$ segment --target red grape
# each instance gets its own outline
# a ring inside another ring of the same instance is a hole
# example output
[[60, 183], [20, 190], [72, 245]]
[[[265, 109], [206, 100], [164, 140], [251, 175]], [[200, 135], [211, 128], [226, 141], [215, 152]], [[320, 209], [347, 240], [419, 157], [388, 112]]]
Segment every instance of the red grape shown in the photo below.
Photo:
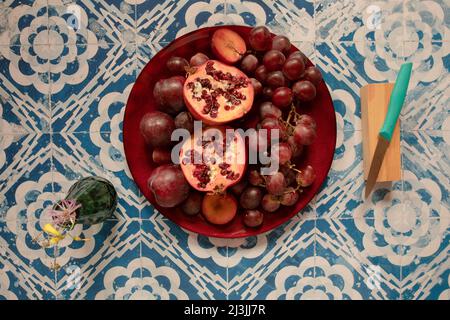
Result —
[[285, 163], [289, 162], [292, 157], [292, 152], [290, 147], [288, 143], [284, 142], [281, 142], [281, 143], [274, 145], [272, 151], [273, 149], [274, 154], [272, 155], [277, 158], [278, 158], [279, 164], [282, 165], [287, 164]]
[[314, 181], [316, 177], [315, 171], [314, 170], [312, 166], [309, 165], [304, 168], [304, 169], [297, 173], [297, 181], [301, 187], [307, 187], [311, 185]]
[[236, 184], [230, 187], [230, 190], [236, 195], [241, 195], [244, 190], [247, 186], [247, 179], [242, 178], [237, 184]]
[[273, 212], [277, 210], [280, 206], [280, 200], [276, 197], [270, 194], [265, 194], [262, 199], [261, 204], [262, 209], [268, 212]]
[[269, 118], [271, 117], [263, 119], [263, 120], [260, 124], [261, 129], [267, 129], [268, 139], [270, 142], [272, 135], [272, 130], [278, 130], [279, 134], [279, 138], [283, 140], [287, 138], [287, 134], [285, 125], [281, 123], [278, 119], [272, 118]]
[[197, 215], [201, 211], [203, 196], [203, 194], [199, 192], [195, 192], [191, 191], [187, 199], [181, 204], [181, 208], [184, 213], [188, 215]]
[[282, 112], [279, 108], [275, 107], [273, 103], [266, 101], [268, 102], [265, 102], [261, 103], [259, 110], [261, 119], [268, 118], [275, 118], [277, 119], [281, 117], [282, 116]]
[[202, 53], [198, 53], [191, 57], [190, 61], [190, 65], [193, 67], [197, 67], [203, 64], [207, 61], [209, 60], [208, 56]]
[[258, 210], [246, 210], [243, 215], [243, 221], [246, 226], [254, 228], [260, 226], [263, 222], [263, 217], [264, 219], [263, 213], [262, 213]]
[[302, 53], [304, 52], [298, 51], [294, 51], [289, 55], [287, 59], [289, 60], [295, 58], [299, 58], [303, 61], [305, 66], [307, 65], [308, 60], [305, 54]]
[[159, 164], [169, 163], [172, 162], [171, 159], [171, 152], [165, 149], [159, 148], [155, 148], [152, 153], [152, 159], [154, 163]]
[[259, 81], [263, 84], [265, 83], [267, 76], [268, 73], [265, 66], [263, 65], [261, 65], [257, 67], [254, 74], [256, 79]]
[[308, 67], [305, 71], [304, 78], [305, 79], [316, 85], [322, 80], [322, 75], [319, 69], [316, 67], [310, 66], [312, 67]]
[[250, 80], [252, 84], [254, 91], [254, 95], [257, 96], [261, 94], [263, 90], [263, 88], [261, 82], [254, 78], [250, 78]]
[[283, 66], [282, 71], [286, 78], [290, 80], [297, 80], [301, 78], [305, 71], [305, 65], [302, 59], [298, 58], [292, 58], [287, 60]]
[[173, 115], [177, 114], [182, 111], [185, 107], [183, 96], [183, 89], [185, 78], [181, 76], [174, 76], [167, 79], [162, 79], [157, 82], [154, 87], [153, 94], [159, 110]]
[[260, 188], [253, 186], [248, 186], [242, 193], [240, 197], [240, 202], [241, 206], [245, 209], [256, 209], [259, 205], [261, 201], [262, 197], [262, 191]]
[[304, 146], [301, 144], [297, 143], [294, 137], [295, 136], [289, 136], [287, 140], [288, 144], [289, 143], [292, 153], [292, 158], [296, 158], [300, 156], [302, 154]]
[[286, 185], [285, 184], [285, 180], [284, 175], [280, 172], [274, 173], [276, 174], [266, 176], [266, 188], [269, 193], [273, 195], [282, 195]]
[[296, 82], [292, 87], [292, 90], [296, 98], [301, 101], [310, 101], [315, 98], [316, 94], [316, 89], [315, 87], [310, 81], [306, 80]]
[[290, 187], [289, 187], [287, 188], [286, 188], [282, 196], [281, 197], [281, 204], [287, 206], [291, 206], [298, 202], [299, 196], [298, 192], [296, 192], [294, 188]]
[[290, 167], [285, 165], [280, 167], [280, 172], [282, 172], [285, 178], [285, 182], [287, 186], [289, 186], [296, 182], [296, 175], [297, 177], [296, 171], [292, 170]]
[[249, 43], [252, 48], [257, 51], [264, 51], [269, 49], [271, 45], [271, 36], [270, 32], [267, 27], [263, 26], [259, 26], [254, 28], [250, 31], [249, 38]]
[[242, 59], [241, 64], [241, 70], [245, 72], [247, 74], [251, 74], [255, 71], [258, 66], [258, 60], [256, 56], [252, 54], [248, 54]]
[[303, 125], [296, 125], [293, 134], [294, 140], [297, 144], [306, 145], [310, 145], [316, 137], [316, 131], [312, 127], [308, 127]]
[[314, 119], [311, 116], [304, 114], [297, 119], [296, 124], [299, 125], [301, 124], [307, 127], [312, 127], [310, 128], [316, 129], [316, 123]]
[[265, 54], [263, 58], [263, 63], [266, 68], [268, 72], [280, 70], [282, 67], [286, 59], [282, 52], [277, 50], [271, 50], [266, 53]]
[[179, 113], [175, 118], [174, 122], [176, 128], [182, 128], [188, 130], [191, 134], [194, 130], [194, 120], [190, 112], [187, 112], [186, 111]]
[[273, 88], [282, 87], [287, 85], [287, 79], [286, 79], [281, 71], [273, 71], [269, 73], [268, 73], [265, 81], [269, 86]]
[[251, 170], [249, 174], [249, 183], [254, 186], [259, 186], [263, 184], [264, 184], [265, 180], [264, 179], [258, 170]]
[[281, 35], [278, 35], [274, 37], [272, 41], [272, 49], [281, 51], [282, 52], [286, 54], [287, 53], [288, 53], [291, 47], [291, 43], [289, 39], [285, 36]]
[[264, 97], [270, 99], [272, 98], [274, 91], [272, 88], [268, 87], [264, 87], [262, 92]]
[[276, 106], [283, 109], [289, 107], [292, 103], [293, 97], [291, 89], [287, 87], [278, 87], [274, 92], [272, 98], [272, 103]]
[[189, 64], [187, 60], [183, 58], [179, 57], [172, 57], [170, 58], [169, 58], [166, 64], [166, 66], [171, 73], [175, 75], [184, 75], [186, 74], [186, 70], [185, 68], [189, 66]]
[[141, 120], [140, 125], [140, 131], [143, 136], [146, 143], [153, 147], [165, 147], [171, 145], [171, 135], [175, 127], [174, 120], [167, 114], [159, 111], [156, 111], [145, 114]]

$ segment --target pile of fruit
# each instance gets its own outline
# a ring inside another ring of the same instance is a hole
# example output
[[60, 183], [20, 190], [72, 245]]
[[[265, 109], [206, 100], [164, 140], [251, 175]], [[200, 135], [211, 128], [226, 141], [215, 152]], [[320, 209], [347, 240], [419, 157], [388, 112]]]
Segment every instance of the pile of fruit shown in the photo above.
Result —
[[[225, 27], [216, 30], [211, 39], [211, 51], [214, 57], [209, 57], [200, 51], [191, 57], [171, 56], [165, 64], [172, 76], [158, 81], [153, 88], [153, 97], [159, 110], [145, 114], [140, 123], [140, 130], [152, 154], [152, 159], [156, 167], [148, 179], [148, 185], [158, 206], [178, 209], [188, 216], [201, 215], [210, 223], [224, 225], [236, 218], [242, 219], [243, 225], [253, 228], [260, 227], [264, 222], [264, 215], [275, 214], [281, 206], [294, 206], [298, 201], [303, 189], [311, 185], [315, 178], [314, 169], [309, 165], [298, 169], [295, 164], [313, 142], [316, 136], [316, 124], [313, 118], [299, 112], [303, 104], [312, 101], [316, 95], [316, 86], [323, 80], [320, 71], [314, 66], [307, 67], [308, 58], [300, 51], [294, 51], [288, 38], [280, 35], [273, 36], [265, 26], [252, 28], [247, 41], [237, 33]], [[225, 129], [242, 127], [249, 112], [259, 119], [255, 127], [256, 143], [250, 144], [237, 133], [230, 140], [217, 141], [214, 133], [218, 131], [225, 134]], [[273, 174], [262, 176], [260, 168], [270, 164], [247, 164], [234, 160], [245, 155], [252, 148], [259, 153], [269, 149], [269, 156], [279, 162], [279, 170]], [[174, 164], [171, 155], [175, 142], [171, 140], [172, 132], [178, 127], [194, 133], [194, 120], [202, 120], [202, 136], [199, 140], [195, 135], [183, 142]], [[280, 141], [274, 145], [269, 136], [278, 129]]]

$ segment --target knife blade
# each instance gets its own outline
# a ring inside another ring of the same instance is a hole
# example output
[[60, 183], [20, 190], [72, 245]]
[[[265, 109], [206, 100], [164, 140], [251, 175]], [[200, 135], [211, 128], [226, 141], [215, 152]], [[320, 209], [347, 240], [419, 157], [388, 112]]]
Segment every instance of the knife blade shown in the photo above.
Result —
[[388, 148], [400, 113], [405, 99], [410, 78], [412, 67], [412, 63], [403, 63], [399, 72], [390, 97], [387, 113], [383, 124], [379, 132], [377, 144], [371, 163], [365, 189], [365, 199], [369, 196], [375, 184], [381, 167], [383, 162], [384, 156]]

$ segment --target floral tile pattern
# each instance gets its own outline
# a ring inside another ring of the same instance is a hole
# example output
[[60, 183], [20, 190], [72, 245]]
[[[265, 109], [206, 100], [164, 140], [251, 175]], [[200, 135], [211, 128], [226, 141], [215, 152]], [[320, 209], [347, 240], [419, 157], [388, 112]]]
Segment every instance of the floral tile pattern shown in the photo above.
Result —
[[[179, 299], [225, 299], [227, 295], [227, 240], [209, 238], [186, 231], [165, 218], [158, 214], [147, 220], [142, 220], [142, 240], [143, 286], [147, 294], [158, 295], [154, 298], [162, 299], [169, 297]], [[167, 279], [152, 278], [152, 274], [161, 272], [162, 269], [168, 270], [164, 273]]]
[[99, 225], [91, 226], [87, 228], [77, 228], [75, 234], [92, 240], [84, 242], [80, 241], [76, 242], [66, 239], [58, 245], [58, 261], [60, 268], [57, 274], [58, 299], [88, 299], [117, 300], [132, 299], [140, 296], [142, 289], [141, 281], [140, 246], [140, 221], [107, 221]]
[[229, 299], [266, 299], [301, 298], [302, 292], [296, 292], [298, 288], [295, 283], [289, 282], [285, 279], [291, 275], [297, 275], [299, 269], [303, 270], [302, 276], [307, 277], [313, 276], [310, 271], [313, 267], [315, 231], [314, 229], [315, 221], [296, 217], [287, 223], [266, 234], [242, 239], [237, 239], [230, 241], [228, 250], [229, 282]]
[[[323, 0], [258, 1], [242, 0], [106, 0], [5, 0], [0, 2], [0, 299], [386, 299], [450, 299], [450, 108], [449, 3], [441, 0], [345, 1]], [[123, 113], [134, 81], [151, 57], [176, 37], [201, 27], [221, 24], [266, 25], [274, 32], [287, 35], [321, 70], [334, 102], [338, 128], [335, 156], [327, 180], [308, 208], [283, 225], [265, 234], [243, 239], [223, 239], [209, 238], [186, 231], [165, 218], [147, 202], [134, 183], [124, 158], [122, 129]], [[364, 199], [360, 97], [359, 88], [370, 83], [394, 81], [401, 64], [406, 61], [413, 61], [413, 71], [406, 103], [401, 116], [402, 180], [379, 184], [368, 199]], [[66, 239], [52, 249], [42, 249], [33, 242], [49, 219], [45, 212], [77, 179], [90, 175], [101, 175], [112, 181], [119, 195], [118, 207], [113, 217], [101, 224], [88, 227], [76, 226], [74, 234], [91, 240], [83, 242]]]

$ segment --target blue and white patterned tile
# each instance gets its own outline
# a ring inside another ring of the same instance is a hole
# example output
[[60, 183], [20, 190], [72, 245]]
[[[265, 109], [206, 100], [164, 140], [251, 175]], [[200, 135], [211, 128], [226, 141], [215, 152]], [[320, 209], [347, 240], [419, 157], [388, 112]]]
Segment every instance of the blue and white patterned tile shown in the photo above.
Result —
[[449, 73], [450, 69], [450, 42], [441, 42], [409, 41], [404, 44], [405, 50], [405, 56], [407, 60], [413, 63], [413, 70], [407, 98], [402, 113], [403, 129], [408, 131], [415, 130], [450, 130], [450, 77]]
[[46, 132], [49, 131], [51, 116], [49, 101], [49, 66], [45, 51], [46, 45], [36, 45], [32, 46], [25, 45], [21, 46], [0, 46], [0, 120], [1, 122], [0, 133]]
[[51, 92], [52, 114], [52, 126], [53, 132], [77, 132], [100, 131], [108, 132], [114, 130], [121, 129], [121, 123], [126, 102], [133, 83], [136, 77], [135, 62], [135, 46], [107, 45], [103, 47], [95, 45], [70, 45], [64, 47], [63, 51], [58, 53], [57, 57], [51, 67]]
[[320, 190], [317, 196], [316, 211], [318, 217], [335, 217], [352, 216], [356, 207], [360, 204], [363, 186], [363, 169], [361, 161], [362, 159], [362, 140], [361, 131], [339, 131], [337, 133], [336, 148], [333, 162], [327, 177]]
[[[424, 218], [420, 223], [416, 222], [414, 228], [412, 228], [405, 245], [406, 250], [402, 260], [402, 275], [403, 279], [402, 294], [402, 298], [405, 300], [431, 299], [432, 300], [440, 299], [445, 300], [450, 300], [449, 290], [450, 252], [450, 217], [447, 210], [447, 215], [440, 218], [428, 217]], [[413, 222], [412, 218], [404, 221]]]
[[400, 265], [401, 260], [396, 251], [397, 244], [393, 239], [392, 234], [394, 230], [388, 227], [383, 229], [382, 222], [376, 219], [369, 219], [317, 220], [315, 277], [319, 287], [323, 290], [323, 295], [331, 299], [399, 299], [400, 293], [401, 270]]
[[375, 186], [370, 198], [364, 200], [364, 179], [362, 159], [362, 135], [361, 131], [342, 131], [338, 130], [337, 135], [336, 149], [333, 162], [327, 177], [317, 196], [315, 205], [317, 217], [322, 218], [326, 217], [331, 218], [355, 218], [364, 216], [369, 217], [373, 216], [373, 212], [374, 208], [388, 206], [392, 205], [401, 201], [402, 195], [402, 185], [401, 181], [395, 181], [392, 183], [379, 183]]
[[441, 216], [450, 209], [450, 131], [437, 131], [435, 132], [423, 132], [403, 133], [404, 138], [402, 141], [402, 153], [404, 188], [404, 201], [411, 211], [421, 212], [425, 211], [428, 216]]
[[379, 47], [378, 43], [373, 42], [355, 43], [348, 43], [346, 42], [338, 43], [321, 42], [316, 44], [316, 65], [320, 70], [333, 98], [337, 119], [337, 128], [345, 130], [361, 130], [360, 88], [370, 83], [394, 81], [396, 76], [396, 72], [400, 67], [404, 60], [403, 56], [390, 52], [382, 51], [385, 49]]
[[140, 238], [140, 221], [106, 221], [100, 224], [89, 226], [76, 225], [71, 235], [90, 239], [86, 241], [74, 241], [68, 237], [59, 243], [57, 262], [61, 267], [57, 274], [58, 299], [66, 299], [70, 300], [77, 299], [99, 299], [104, 300], [108, 299], [119, 300], [132, 299], [140, 296], [141, 287]]
[[48, 23], [47, 0], [8, 0], [0, 2], [0, 45], [26, 45], [31, 46], [41, 44], [48, 44]]
[[136, 7], [136, 17], [137, 39], [137, 43], [148, 43], [169, 42], [182, 35], [202, 27], [216, 25], [227, 24], [227, 18], [225, 14], [224, 4], [224, 0], [187, 0], [177, 1], [171, 0], [167, 1], [159, 0], [154, 1], [138, 1]]
[[320, 0], [315, 2], [316, 5], [315, 12], [316, 33], [317, 41], [329, 41], [333, 42], [342, 41], [376, 41], [381, 43], [388, 42], [394, 43], [403, 41], [404, 37], [403, 0], [383, 0], [375, 2], [368, 0], [346, 0], [342, 1], [330, 0]]
[[[163, 285], [167, 288], [171, 288], [179, 294], [171, 292], [164, 293], [169, 294], [172, 299], [208, 299], [225, 299], [227, 292], [227, 239], [210, 238], [190, 232], [184, 230], [155, 211], [151, 219], [142, 221], [142, 235], [143, 285], [151, 292], [153, 271], [154, 267], [162, 268], [166, 267], [168, 271], [168, 278], [159, 286]], [[152, 260], [154, 265], [149, 264], [147, 260]], [[145, 270], [147, 264], [149, 270]]]
[[0, 255], [2, 259], [0, 261], [0, 300], [17, 300], [26, 296], [26, 291], [18, 287], [17, 275], [16, 271], [15, 266], [12, 266], [5, 264], [5, 258]]
[[33, 135], [14, 135], [0, 136], [2, 160], [0, 195], [1, 228], [0, 247], [0, 264], [9, 271], [9, 278], [14, 280], [11, 290], [22, 299], [51, 299], [55, 297], [54, 278], [54, 262], [55, 252], [52, 248], [44, 249], [32, 240], [42, 233], [43, 225], [49, 221], [44, 213], [55, 201], [52, 184], [50, 135]]
[[0, 220], [16, 220], [39, 219], [45, 203], [52, 198], [52, 184], [51, 163], [50, 135], [29, 134], [27, 135], [0, 135]]
[[141, 257], [142, 269], [142, 280], [141, 285], [142, 287], [139, 299], [150, 300], [191, 300], [197, 298], [196, 294], [188, 291], [189, 286], [185, 285], [185, 279], [181, 278], [178, 269], [167, 263], [159, 264], [161, 257], [156, 253], [147, 247], [145, 250], [145, 254], [151, 255], [151, 258], [145, 257]]
[[163, 49], [169, 43], [147, 43], [137, 44], [136, 59], [136, 77], [138, 77], [140, 73], [146, 65], [156, 53]]
[[137, 188], [125, 163], [125, 157], [120, 132], [112, 133], [104, 133], [92, 132], [90, 133], [58, 134], [54, 134], [52, 142], [54, 179], [55, 191], [60, 198], [63, 198], [70, 187], [74, 183], [80, 178], [93, 175], [97, 176], [101, 176], [112, 182], [116, 189], [118, 196], [118, 206], [113, 218], [124, 219], [140, 218], [140, 210], [141, 202], [138, 188]]
[[[314, 267], [316, 258], [313, 256], [308, 256], [304, 255], [302, 260], [284, 264], [271, 276], [266, 280], [269, 285], [265, 288], [268, 292], [265, 299], [270, 300], [301, 300], [318, 299], [314, 274]], [[314, 253], [314, 244], [305, 251], [309, 254]]]
[[315, 41], [314, 15], [314, 1], [308, 0], [281, 1], [277, 0], [273, 1], [265, 1], [259, 0], [255, 1], [241, 0], [227, 0], [225, 5], [226, 15], [226, 24], [247, 25], [251, 26], [264, 25], [268, 27], [274, 34], [282, 34], [288, 37], [292, 41]]
[[33, 300], [54, 299], [56, 295], [55, 284], [55, 273], [52, 268], [54, 263], [55, 251], [50, 248], [45, 250], [31, 240], [40, 233], [42, 225], [38, 220], [31, 221], [31, 219], [24, 221], [19, 219], [5, 222], [0, 222], [0, 300], [7, 299]]
[[359, 88], [366, 84], [368, 81], [364, 66], [364, 58], [361, 53], [357, 51], [354, 44], [344, 44], [334, 45], [326, 43], [316, 43], [316, 65], [321, 71], [324, 79], [330, 91], [336, 112], [337, 122], [337, 128], [345, 130], [361, 130], [361, 116], [359, 94]]
[[426, 42], [437, 41], [449, 41], [450, 39], [448, 13], [449, 15], [450, 6], [449, 2], [445, 0], [424, 1], [416, 0], [406, 0], [404, 5], [405, 23], [405, 40], [410, 41], [422, 41]]
[[62, 45], [73, 44], [95, 44], [104, 45], [107, 43], [121, 43], [126, 44], [135, 42], [135, 6], [133, 0], [122, 1], [118, 0], [108, 0], [104, 1], [94, 0], [77, 0], [73, 1], [55, 0], [49, 0], [49, 30], [50, 35], [49, 40], [51, 44], [58, 44]]
[[[304, 259], [306, 264], [302, 264], [303, 276], [312, 277], [308, 270], [312, 268], [311, 259], [314, 254], [314, 227], [315, 221], [294, 217], [288, 222], [270, 232], [260, 235], [247, 238], [228, 240], [228, 281], [229, 299], [238, 299], [242, 300], [263, 299], [268, 298], [276, 300], [287, 293], [279, 293], [293, 283], [287, 284], [283, 282], [284, 276], [276, 276], [279, 271], [283, 274], [298, 267]], [[292, 266], [285, 269], [287, 265]]]
[[[282, 227], [278, 228], [279, 232], [275, 231], [267, 234], [267, 242], [266, 247], [263, 253], [258, 256], [262, 261], [250, 260], [246, 260], [244, 255], [242, 269], [235, 279], [234, 288], [230, 282], [231, 297], [241, 299], [268, 299], [272, 300], [287, 299], [291, 300], [306, 299], [312, 294], [311, 286], [314, 281], [314, 276], [315, 246], [314, 242], [315, 238], [314, 221], [297, 220], [295, 226], [288, 222], [287, 227], [293, 227], [291, 231]], [[246, 268], [256, 273], [254, 278], [245, 269]], [[241, 284], [235, 283], [239, 279], [248, 283]], [[265, 236], [258, 236], [257, 241], [261, 242]], [[243, 253], [245, 248], [236, 248]], [[281, 234], [283, 229], [288, 235]]]

